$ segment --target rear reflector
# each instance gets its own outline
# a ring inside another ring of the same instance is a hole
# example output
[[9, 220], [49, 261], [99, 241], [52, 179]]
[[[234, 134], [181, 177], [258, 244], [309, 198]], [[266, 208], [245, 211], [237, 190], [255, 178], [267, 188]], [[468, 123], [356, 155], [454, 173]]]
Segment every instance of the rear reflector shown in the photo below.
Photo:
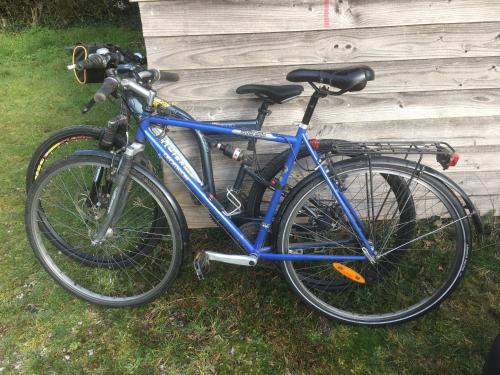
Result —
[[310, 139], [309, 142], [311, 146], [314, 150], [318, 150], [320, 145], [318, 139]]
[[449, 167], [453, 167], [456, 166], [460, 158], [460, 155], [456, 152], [455, 152], [450, 156], [450, 160], [448, 164]]

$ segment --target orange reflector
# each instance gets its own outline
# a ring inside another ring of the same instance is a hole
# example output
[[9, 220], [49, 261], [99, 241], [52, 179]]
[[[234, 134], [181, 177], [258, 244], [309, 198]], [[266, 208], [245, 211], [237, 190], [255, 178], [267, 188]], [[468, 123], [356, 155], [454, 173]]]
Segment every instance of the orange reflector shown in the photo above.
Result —
[[334, 262], [332, 265], [335, 270], [336, 270], [344, 276], [351, 280], [360, 284], [365, 284], [365, 278], [357, 272], [351, 268], [348, 267], [340, 263]]

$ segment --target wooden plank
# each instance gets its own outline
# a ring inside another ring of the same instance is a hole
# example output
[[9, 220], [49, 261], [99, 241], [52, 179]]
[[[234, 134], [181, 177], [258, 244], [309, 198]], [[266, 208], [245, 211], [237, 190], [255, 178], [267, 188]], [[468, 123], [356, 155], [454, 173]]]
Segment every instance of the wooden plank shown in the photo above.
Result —
[[216, 34], [266, 33], [273, 32], [318, 30], [328, 28], [339, 29], [444, 23], [462, 23], [500, 21], [500, 3], [496, 0], [483, 0], [479, 2], [475, 0], [405, 0], [395, 1], [341, 0], [332, 0], [327, 10], [331, 19], [330, 26], [325, 25], [325, 0], [296, 1], [292, 0], [255, 0], [249, 1], [235, 0], [231, 1], [211, 0], [171, 0], [167, 2], [139, 2], [144, 36], [202, 35]]
[[[332, 123], [368, 122], [379, 121], [449, 118], [491, 116], [500, 116], [500, 89], [490, 89], [488, 90], [436, 91], [427, 93], [423, 95], [418, 92], [347, 95], [337, 97], [329, 97], [321, 100], [313, 117], [311, 124], [316, 125], [316, 131], [321, 132], [320, 124], [327, 126]], [[257, 100], [236, 100], [196, 101], [192, 102], [188, 101], [176, 103], [196, 118], [205, 121], [216, 121], [225, 119], [248, 118], [254, 118], [259, 104]], [[280, 127], [288, 127], [295, 122], [301, 119], [307, 104], [307, 98], [301, 97], [283, 105], [273, 107], [273, 114], [267, 118], [265, 129], [269, 131], [274, 131]]]
[[325, 30], [321, 31], [218, 35], [163, 37], [145, 37], [149, 65], [161, 69], [203, 69], [227, 67], [249, 67], [283, 65], [327, 64], [336, 63], [363, 63], [377, 61], [494, 56], [500, 55], [500, 24], [483, 22], [468, 24], [438, 24], [342, 30]]
[[[460, 156], [460, 160], [458, 166], [452, 169], [453, 173], [478, 172], [498, 172], [498, 161], [500, 157], [500, 146], [485, 151], [484, 148], [469, 149], [459, 150]], [[216, 179], [216, 184], [221, 191], [225, 190], [226, 186], [232, 185], [237, 173], [239, 167], [238, 163], [227, 160], [224, 162], [214, 163], [214, 175]], [[178, 186], [173, 190], [183, 192], [185, 188], [177, 177], [172, 178], [169, 169], [164, 170], [165, 175], [164, 179], [169, 186]], [[434, 156], [430, 155], [426, 155], [423, 159], [422, 163], [438, 170], [442, 169], [440, 165], [436, 161]], [[262, 167], [273, 155], [261, 156], [259, 159]], [[418, 160], [415, 156], [412, 160]], [[497, 188], [499, 193], [500, 193], [500, 188]], [[198, 172], [201, 169], [197, 168]], [[307, 174], [310, 172], [304, 172]]]
[[[198, 229], [203, 228], [216, 227], [215, 223], [210, 219], [207, 211], [204, 207], [196, 206], [184, 206], [183, 210], [190, 229]], [[492, 196], [471, 196], [472, 201], [473, 201], [480, 213], [482, 215], [486, 214], [492, 210], [495, 210], [497, 216], [500, 211], [500, 195], [496, 195]]]
[[471, 198], [476, 207], [479, 211], [480, 215], [491, 214], [493, 209], [497, 217], [500, 212], [500, 195], [496, 195], [486, 196], [482, 195], [480, 196], [471, 196]]
[[[192, 206], [188, 206], [183, 208], [190, 229], [196, 229], [216, 227], [216, 224], [210, 219], [206, 210], [204, 207]], [[495, 195], [491, 196], [470, 196], [479, 211], [482, 216], [494, 210], [497, 216], [500, 211], [500, 195]]]
[[[453, 146], [459, 148], [463, 147], [496, 145], [500, 144], [500, 115], [490, 117], [470, 117], [404, 120], [398, 120], [375, 122], [332, 123], [313, 126], [309, 133], [311, 137], [339, 139], [354, 141], [389, 141], [393, 140], [420, 141], [439, 140], [448, 142]], [[183, 151], [187, 155], [198, 156], [198, 147], [190, 131], [171, 128], [170, 136]], [[279, 152], [288, 146], [261, 141], [257, 144], [259, 153]], [[274, 126], [274, 131], [291, 134], [296, 130], [292, 125]], [[245, 142], [238, 147], [246, 147]], [[215, 156], [219, 153], [214, 151]]]
[[[473, 195], [491, 195], [500, 194], [500, 171], [487, 169], [492, 166], [482, 165], [480, 169], [476, 169], [478, 160], [482, 157], [498, 157], [500, 153], [483, 153], [473, 157], [469, 155], [465, 155], [464, 159], [460, 162], [459, 166], [443, 173], [451, 178], [461, 185], [468, 194]], [[234, 164], [227, 164], [228, 167], [224, 170], [214, 171], [217, 178], [217, 192], [219, 197], [225, 195], [226, 187], [231, 186], [234, 182], [237, 172], [238, 167]], [[178, 178], [170, 174], [170, 170], [163, 170], [167, 175], [165, 181], [168, 187], [175, 195], [180, 203], [184, 205], [192, 205], [192, 200], [186, 192], [186, 188]], [[297, 168], [293, 173], [293, 179], [289, 182], [297, 181], [311, 173]], [[429, 158], [426, 159], [425, 165], [432, 166], [437, 170], [442, 170], [439, 165]], [[249, 191], [253, 181], [249, 178], [244, 185], [244, 191]]]
[[[471, 173], [475, 176], [482, 173], [486, 173], [486, 175], [492, 177], [491, 173], [500, 173], [498, 166], [498, 162], [500, 155], [500, 146], [493, 147], [474, 147], [457, 149], [460, 155], [460, 160], [457, 166], [445, 172], [447, 174], [451, 174], [460, 183], [470, 183], [468, 177]], [[223, 157], [218, 153], [213, 153], [214, 164], [213, 168], [218, 188], [222, 191], [234, 181], [240, 164]], [[169, 168], [165, 166], [164, 171], [165, 177], [165, 181], [172, 186], [178, 186], [173, 190], [183, 192], [185, 189], [180, 180], [171, 173]], [[430, 155], [426, 155], [421, 163], [442, 171], [441, 166], [436, 161], [434, 156]], [[274, 154], [261, 154], [258, 159], [261, 168], [272, 158]], [[481, 180], [481, 183], [490, 184], [500, 192], [498, 177], [494, 180], [488, 181]], [[293, 173], [294, 176], [299, 175], [304, 176], [311, 173], [297, 168]], [[194, 161], [193, 166], [200, 172], [199, 157], [194, 157], [189, 160]], [[312, 163], [306, 163], [302, 161], [302, 166], [307, 166], [312, 170]], [[411, 160], [417, 160], [417, 157], [412, 155]], [[403, 157], [400, 155], [395, 155], [395, 157]]]
[[[498, 186], [500, 186], [500, 171], [479, 172], [475, 171], [463, 172], [445, 172], [446, 175], [458, 182], [467, 193], [470, 194], [471, 198], [483, 215], [493, 209], [500, 211], [500, 195]], [[169, 187], [179, 200], [187, 217], [190, 228], [198, 228], [210, 226], [214, 226], [213, 222], [209, 219], [205, 208], [194, 205], [188, 195], [184, 193], [181, 186], [170, 181]], [[231, 182], [227, 181], [228, 185]]]
[[[500, 61], [498, 57], [488, 57], [490, 58], [443, 59], [376, 62], [370, 64], [376, 74], [376, 79], [368, 83], [365, 89], [357, 94], [362, 95], [367, 93], [448, 90], [481, 89], [500, 88], [500, 66], [496, 69], [496, 65]], [[187, 70], [177, 71], [180, 76], [180, 81], [173, 83], [163, 83], [156, 86], [160, 96], [176, 101], [198, 100], [234, 99], [238, 97], [234, 90], [241, 85], [250, 83], [269, 84], [286, 84], [286, 74], [300, 66], [279, 66], [263, 68], [211, 69]], [[333, 69], [343, 67], [347, 64], [309, 65], [310, 69]], [[305, 82], [303, 96], [310, 96], [314, 90]], [[247, 98], [255, 96], [247, 94]]]
[[468, 194], [472, 196], [489, 196], [500, 195], [500, 170], [485, 172], [481, 171], [465, 172], [460, 171], [458, 172], [446, 173], [449, 177], [459, 184], [464, 190]]

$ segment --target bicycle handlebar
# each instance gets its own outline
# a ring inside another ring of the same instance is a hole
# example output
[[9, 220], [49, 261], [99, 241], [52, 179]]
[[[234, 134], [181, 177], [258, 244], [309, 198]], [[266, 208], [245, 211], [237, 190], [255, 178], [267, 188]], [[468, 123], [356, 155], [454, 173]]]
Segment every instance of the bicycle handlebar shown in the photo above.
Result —
[[105, 78], [101, 86], [94, 94], [92, 103], [85, 108], [84, 113], [88, 111], [94, 103], [98, 103], [106, 101], [109, 95], [113, 93], [121, 86], [136, 93], [138, 95], [148, 100], [148, 104], [152, 105], [156, 92], [144, 86], [144, 84], [150, 84], [158, 81], [175, 82], [179, 80], [179, 75], [176, 73], [155, 69], [136, 71], [136, 64], [126, 63], [127, 69], [123, 69], [123, 74], [127, 71], [134, 72], [136, 80], [126, 79], [121, 80], [115, 73], [120, 72], [121, 63], [128, 59], [119, 52], [115, 53], [108, 52], [106, 53], [96, 53], [92, 54], [86, 59], [75, 64], [68, 66], [68, 69], [82, 70], [91, 69], [109, 69], [111, 64], [118, 64], [117, 69], [110, 70], [107, 78]]
[[149, 80], [152, 82], [162, 81], [169, 82], [175, 82], [179, 80], [179, 75], [176, 73], [154, 69], [149, 69], [138, 73], [139, 77], [143, 80]]
[[161, 71], [156, 70], [159, 72], [159, 81], [171, 82], [175, 82], [179, 81], [179, 75], [176, 73], [165, 71], [159, 70]]
[[111, 94], [118, 88], [119, 84], [119, 83], [116, 78], [111, 77], [107, 77], [103, 82], [103, 83], [99, 89], [98, 89], [94, 95], [94, 100], [96, 103], [103, 102], [107, 99], [107, 97]]
[[[97, 103], [104, 102], [110, 94], [111, 94], [118, 88], [120, 84], [124, 85], [128, 89], [130, 89], [139, 95], [145, 98], [149, 97], [151, 91], [140, 84], [129, 79], [120, 80], [118, 77], [107, 77], [101, 86], [94, 95], [94, 101]], [[164, 81], [174, 82], [179, 80], [178, 74], [166, 71], [162, 71], [155, 69], [150, 69], [138, 73], [141, 80], [150, 80], [151, 82]]]
[[69, 65], [67, 66], [68, 70], [75, 69], [75, 70], [100, 69], [106, 69], [110, 63], [119, 63], [123, 58], [121, 54], [108, 52], [109, 53], [102, 54], [94, 53], [89, 55], [87, 59], [80, 61], [75, 64]]

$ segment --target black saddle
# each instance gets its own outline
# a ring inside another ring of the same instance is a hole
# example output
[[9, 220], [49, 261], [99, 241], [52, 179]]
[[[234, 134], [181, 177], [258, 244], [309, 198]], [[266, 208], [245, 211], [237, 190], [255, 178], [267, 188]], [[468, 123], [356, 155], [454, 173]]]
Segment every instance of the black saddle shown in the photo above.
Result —
[[272, 102], [280, 104], [290, 99], [299, 95], [303, 92], [303, 86], [299, 85], [285, 85], [275, 86], [267, 85], [251, 84], [247, 84], [249, 85], [244, 85], [237, 88], [236, 91], [239, 94], [248, 94], [252, 93], [256, 95], [261, 98], [270, 99]]
[[290, 72], [287, 76], [287, 80], [293, 82], [311, 82], [329, 85], [337, 88], [341, 90], [339, 94], [348, 91], [359, 91], [365, 88], [367, 81], [372, 81], [375, 77], [375, 73], [369, 66], [359, 66], [357, 67], [353, 67], [329, 70], [321, 70], [299, 69]]

